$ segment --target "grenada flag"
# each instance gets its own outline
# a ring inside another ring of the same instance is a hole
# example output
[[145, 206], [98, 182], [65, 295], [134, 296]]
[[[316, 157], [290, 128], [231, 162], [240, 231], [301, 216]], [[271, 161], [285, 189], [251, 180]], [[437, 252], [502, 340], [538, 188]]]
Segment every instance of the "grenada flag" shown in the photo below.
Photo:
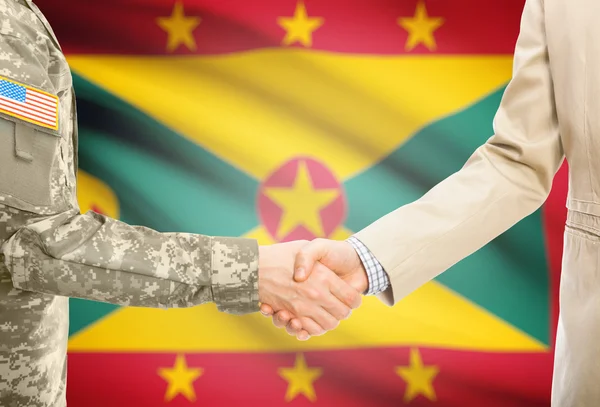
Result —
[[[512, 71], [512, 58], [524, 0], [485, 2], [473, 0], [133, 0], [37, 1], [53, 27], [72, 68], [79, 109], [80, 201], [83, 211], [90, 209], [158, 230], [253, 237], [262, 244], [319, 237], [343, 239], [396, 208], [413, 201], [463, 165], [472, 152], [492, 135], [492, 120]], [[297, 342], [260, 315], [234, 316], [218, 313], [213, 305], [171, 310], [125, 308], [73, 299], [69, 348], [68, 399], [69, 407], [234, 406], [549, 406], [566, 181], [564, 168], [546, 205], [482, 249], [390, 308], [370, 297], [337, 330], [306, 342]]]

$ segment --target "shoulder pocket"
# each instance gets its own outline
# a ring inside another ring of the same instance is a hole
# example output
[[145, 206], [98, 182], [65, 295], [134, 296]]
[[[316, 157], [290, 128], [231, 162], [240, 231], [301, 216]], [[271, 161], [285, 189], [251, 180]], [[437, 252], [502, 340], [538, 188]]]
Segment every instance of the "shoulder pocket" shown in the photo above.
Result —
[[[59, 158], [59, 133], [53, 130], [29, 124], [9, 116], [0, 114], [0, 201], [10, 206], [29, 211], [42, 213], [51, 211], [57, 202], [53, 202], [52, 189], [60, 190], [59, 185], [53, 185], [52, 171], [57, 167], [56, 163]], [[54, 201], [64, 201], [64, 197], [55, 197]]]

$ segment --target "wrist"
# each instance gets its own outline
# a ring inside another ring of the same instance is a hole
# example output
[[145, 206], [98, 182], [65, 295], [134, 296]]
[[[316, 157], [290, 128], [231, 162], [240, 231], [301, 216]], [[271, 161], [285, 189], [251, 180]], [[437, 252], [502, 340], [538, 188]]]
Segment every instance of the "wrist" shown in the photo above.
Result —
[[263, 303], [265, 295], [265, 280], [264, 282], [265, 275], [265, 271], [264, 260], [267, 258], [268, 246], [258, 246], [258, 264], [257, 273], [258, 297], [259, 303]]
[[346, 241], [345, 244], [349, 246], [348, 251], [351, 255], [353, 266], [354, 264], [353, 270], [351, 273], [351, 277], [350, 282], [353, 288], [357, 290], [362, 296], [368, 291], [369, 285], [368, 275], [362, 260], [359, 254], [354, 245], [350, 242]]
[[366, 294], [369, 288], [369, 284], [368, 275], [366, 270], [360, 259], [358, 261], [360, 262], [360, 266], [356, 272], [357, 276], [356, 278], [357, 280], [357, 291], [359, 291], [362, 295]]
[[213, 299], [219, 311], [234, 314], [244, 314], [258, 311], [259, 306], [258, 281], [258, 244], [254, 239], [223, 237], [212, 237], [211, 242], [211, 288]]

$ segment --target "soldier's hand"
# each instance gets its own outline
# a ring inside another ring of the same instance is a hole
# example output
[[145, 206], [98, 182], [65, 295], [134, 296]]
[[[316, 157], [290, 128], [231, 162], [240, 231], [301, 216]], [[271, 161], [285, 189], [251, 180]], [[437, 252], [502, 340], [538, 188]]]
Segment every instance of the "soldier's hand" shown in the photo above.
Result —
[[316, 264], [309, 279], [300, 283], [293, 281], [293, 271], [295, 258], [302, 247], [308, 243], [307, 241], [296, 241], [268, 246], [261, 246], [259, 252], [259, 300], [274, 313], [280, 311], [274, 321], [276, 326], [286, 326], [291, 318], [295, 318], [297, 330], [293, 332], [300, 339], [307, 339], [309, 335], [317, 336], [337, 327], [340, 321], [348, 317], [353, 309], [358, 307], [361, 302], [361, 296], [358, 291], [342, 280], [326, 267], [319, 263]]

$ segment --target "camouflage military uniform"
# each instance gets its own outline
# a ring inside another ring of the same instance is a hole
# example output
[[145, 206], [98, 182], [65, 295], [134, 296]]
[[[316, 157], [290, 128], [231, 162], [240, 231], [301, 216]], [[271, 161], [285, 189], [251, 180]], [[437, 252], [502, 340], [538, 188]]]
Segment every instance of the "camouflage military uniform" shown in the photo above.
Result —
[[214, 301], [222, 312], [242, 313], [258, 311], [257, 268], [257, 243], [253, 240], [234, 238], [219, 238], [183, 233], [161, 233], [142, 227], [134, 227], [95, 213], [80, 214], [76, 199], [77, 129], [75, 101], [70, 70], [48, 23], [31, 0], [0, 0], [0, 77], [58, 96], [58, 130], [53, 130], [32, 124], [6, 113], [0, 102], [0, 242], [2, 250], [0, 256], [0, 407], [65, 406], [66, 352], [68, 332], [68, 297], [76, 297], [129, 306], [162, 307], [185, 307]]

